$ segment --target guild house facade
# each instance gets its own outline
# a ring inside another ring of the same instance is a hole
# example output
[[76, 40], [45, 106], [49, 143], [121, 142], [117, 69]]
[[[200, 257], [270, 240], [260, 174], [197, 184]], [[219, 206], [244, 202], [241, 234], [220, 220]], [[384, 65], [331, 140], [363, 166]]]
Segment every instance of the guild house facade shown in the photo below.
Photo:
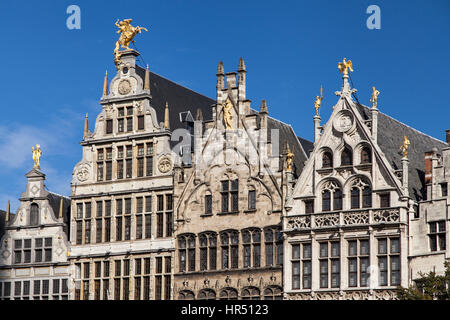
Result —
[[[82, 157], [74, 167], [69, 198], [45, 189], [45, 175], [40, 167], [41, 148], [33, 148], [34, 167], [26, 174], [27, 184], [16, 213], [0, 210], [0, 299], [146, 300], [299, 299], [395, 299], [397, 286], [409, 286], [424, 272], [444, 273], [444, 262], [449, 260], [449, 231], [450, 131], [446, 134], [446, 142], [430, 137], [382, 113], [390, 103], [377, 104], [379, 92], [374, 86], [369, 108], [360, 103], [348, 82], [353, 62], [344, 60], [337, 66], [343, 77], [329, 121], [321, 122], [322, 95], [315, 97], [314, 142], [299, 137], [291, 126], [270, 116], [271, 105], [264, 100], [254, 109], [246, 94], [247, 68], [243, 59], [238, 60], [236, 72], [226, 72], [222, 61], [217, 65], [216, 98], [212, 99], [181, 86], [138, 65], [140, 53], [128, 47], [135, 35], [147, 29], [133, 26], [128, 19], [118, 23], [120, 37], [114, 50], [116, 71], [111, 81], [105, 74], [98, 113], [91, 131], [87, 114], [81, 143]], [[309, 117], [314, 111], [312, 106], [301, 107], [299, 115]]]

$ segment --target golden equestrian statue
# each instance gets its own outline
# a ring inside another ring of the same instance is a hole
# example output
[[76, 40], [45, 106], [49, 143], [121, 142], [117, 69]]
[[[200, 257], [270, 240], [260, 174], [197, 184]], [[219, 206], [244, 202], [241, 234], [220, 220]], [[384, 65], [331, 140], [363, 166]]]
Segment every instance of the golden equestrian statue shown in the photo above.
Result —
[[404, 136], [404, 138], [402, 146], [400, 148], [402, 151], [404, 159], [405, 158], [409, 157], [408, 156], [408, 147], [409, 149], [410, 142], [406, 136]]
[[338, 63], [338, 68], [341, 74], [343, 71], [343, 75], [348, 75], [348, 71], [349, 69], [352, 73], [353, 71], [353, 69], [351, 60], [346, 61], [346, 58], [344, 58], [343, 61]]
[[40, 149], [40, 145], [36, 144], [36, 150], [33, 146], [32, 149], [32, 156], [34, 163], [34, 168], [40, 169], [40, 158], [42, 154], [42, 150]]
[[372, 102], [372, 107], [375, 108], [377, 107], [377, 98], [380, 93], [373, 85], [373, 91], [372, 96], [370, 101]]
[[321, 86], [320, 93], [320, 97], [318, 96], [316, 96], [316, 99], [314, 103], [315, 108], [316, 112], [316, 116], [320, 116], [319, 115], [321, 104], [322, 99], [323, 101], [323, 90]]
[[134, 43], [133, 39], [137, 33], [141, 33], [143, 29], [146, 33], [148, 31], [146, 28], [138, 26], [134, 27], [131, 25], [132, 19], [125, 19], [119, 22], [119, 18], [115, 24], [119, 29], [116, 33], [121, 35], [116, 43], [116, 46], [114, 51], [115, 59], [115, 65], [117, 66], [120, 62], [120, 54], [119, 49], [123, 48], [126, 50], [130, 50], [129, 46], [130, 42]]
[[229, 98], [228, 98], [224, 104], [223, 107], [224, 121], [226, 129], [233, 129], [232, 126], [232, 118], [233, 120], [232, 111], [233, 106]]

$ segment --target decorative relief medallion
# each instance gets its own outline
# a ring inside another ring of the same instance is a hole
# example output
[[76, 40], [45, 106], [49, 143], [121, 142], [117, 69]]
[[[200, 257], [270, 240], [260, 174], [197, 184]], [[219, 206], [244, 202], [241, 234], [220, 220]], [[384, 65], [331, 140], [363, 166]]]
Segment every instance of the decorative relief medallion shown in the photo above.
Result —
[[333, 128], [339, 132], [346, 132], [350, 130], [353, 126], [354, 122], [353, 115], [348, 111], [344, 110], [339, 113], [333, 121]]
[[125, 79], [123, 80], [121, 80], [119, 84], [118, 89], [119, 94], [124, 95], [128, 94], [130, 93], [132, 88], [131, 89], [131, 84], [129, 80]]
[[88, 180], [90, 172], [90, 167], [89, 165], [85, 163], [86, 164], [82, 164], [78, 167], [76, 175], [77, 179], [81, 182]]
[[158, 166], [159, 171], [162, 173], [166, 173], [170, 171], [172, 167], [172, 162], [170, 158], [168, 157], [164, 157], [160, 159]]

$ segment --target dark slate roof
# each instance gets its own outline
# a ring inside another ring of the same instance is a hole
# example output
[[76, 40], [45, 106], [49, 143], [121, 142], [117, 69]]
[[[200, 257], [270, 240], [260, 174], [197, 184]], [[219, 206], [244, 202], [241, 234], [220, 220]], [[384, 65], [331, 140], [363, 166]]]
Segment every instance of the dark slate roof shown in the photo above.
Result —
[[[169, 107], [169, 114], [170, 130], [172, 131], [178, 128], [186, 128], [186, 124], [180, 122], [180, 112], [190, 111], [193, 118], [195, 119], [197, 109], [200, 108], [203, 113], [203, 118], [206, 120], [212, 119], [212, 106], [217, 101], [191, 90], [165, 78], [150, 71], [149, 77], [150, 79], [150, 92], [152, 96], [152, 100], [151, 105], [156, 111], [159, 124], [164, 121], [164, 114], [166, 102], [167, 100]], [[136, 73], [143, 79], [145, 79], [145, 70], [137, 65], [136, 66]]]
[[306, 153], [309, 159], [309, 157], [310, 152], [314, 149], [314, 143], [301, 137], [297, 136], [298, 139], [303, 148]]
[[[424, 160], [425, 152], [429, 152], [434, 146], [439, 150], [448, 147], [446, 143], [414, 129], [380, 112], [378, 113], [378, 134], [377, 138], [378, 144], [392, 166], [394, 170], [400, 170], [402, 154], [400, 148], [403, 142], [405, 134], [410, 142], [408, 154], [409, 164], [409, 172], [408, 176], [409, 182], [409, 190], [410, 196], [418, 201], [422, 200], [426, 198], [426, 191], [424, 183]], [[369, 108], [362, 105], [358, 105], [359, 110], [363, 118], [366, 120], [371, 118]]]
[[60, 217], [59, 216], [60, 200], [62, 197], [63, 201], [63, 222], [65, 223], [64, 230], [69, 240], [70, 234], [70, 227], [69, 229], [70, 221], [70, 215], [71, 205], [70, 207], [71, 202], [70, 198], [56, 194], [52, 192], [49, 192], [47, 197], [49, 201], [49, 203], [52, 208], [56, 218]]
[[5, 231], [5, 226], [6, 212], [2, 210], [0, 210], [0, 240], [3, 236]]
[[[216, 105], [216, 101], [210, 98], [186, 88], [150, 71], [150, 92], [152, 96], [152, 105], [155, 109], [158, 117], [158, 122], [164, 122], [164, 112], [166, 101], [169, 103], [169, 114], [170, 128], [172, 131], [178, 128], [186, 128], [186, 124], [180, 121], [180, 112], [190, 111], [193, 118], [195, 119], [197, 113], [197, 109], [201, 109], [204, 122], [212, 120], [212, 105]], [[304, 163], [307, 159], [306, 155], [312, 148], [312, 142], [296, 136], [291, 126], [268, 116], [268, 136], [270, 142], [270, 135], [271, 129], [280, 129], [280, 135], [279, 154], [281, 155], [284, 149], [285, 142], [288, 142], [291, 150], [295, 155], [294, 160], [296, 176], [298, 176], [303, 168]], [[143, 80], [145, 77], [145, 69], [136, 65], [136, 72]], [[259, 114], [256, 110], [251, 110], [252, 113]], [[309, 150], [304, 150], [306, 146]], [[177, 141], [172, 143], [178, 143]]]
[[[287, 142], [291, 151], [294, 155], [294, 171], [295, 177], [300, 176], [302, 170], [305, 162], [308, 158], [309, 153], [304, 148], [301, 142], [296, 135], [292, 127], [291, 126], [276, 119], [268, 117], [267, 124], [268, 128], [268, 133], [269, 141], [271, 141], [273, 146], [274, 146], [271, 135], [271, 129], [279, 129], [279, 138], [280, 140], [278, 145], [279, 147], [278, 154], [283, 155], [285, 145]], [[302, 138], [306, 145], [311, 142]], [[282, 162], [279, 163], [282, 165]]]

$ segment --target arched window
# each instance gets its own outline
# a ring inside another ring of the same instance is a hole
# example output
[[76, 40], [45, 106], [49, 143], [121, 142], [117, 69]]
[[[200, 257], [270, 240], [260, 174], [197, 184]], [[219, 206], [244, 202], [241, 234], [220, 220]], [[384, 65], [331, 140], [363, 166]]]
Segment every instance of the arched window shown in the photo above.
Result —
[[372, 192], [370, 187], [369, 186], [365, 186], [363, 189], [363, 208], [370, 208], [372, 205]]
[[368, 181], [365, 179], [358, 178], [353, 182], [351, 190], [351, 209], [355, 209], [363, 207], [364, 208], [370, 208], [372, 205], [372, 190]]
[[200, 257], [200, 270], [216, 270], [217, 252], [217, 235], [212, 232], [206, 232], [199, 235]]
[[355, 187], [354, 186], [351, 190], [351, 208], [353, 209], [360, 208], [360, 199], [359, 201], [360, 196], [360, 192], [359, 188]]
[[342, 210], [342, 193], [341, 189], [336, 181], [328, 181], [323, 185], [322, 196], [322, 211], [341, 210]]
[[331, 194], [329, 190], [324, 190], [322, 193], [322, 211], [330, 211], [331, 209]]
[[194, 293], [192, 291], [186, 290], [184, 290], [180, 292], [179, 291], [178, 300], [194, 300]]
[[179, 272], [190, 271], [195, 271], [195, 250], [196, 244], [195, 235], [191, 234], [181, 235], [178, 238], [178, 243], [179, 265]]
[[267, 227], [264, 232], [264, 236], [266, 259], [266, 266], [270, 266], [277, 265], [281, 266], [283, 262], [283, 234], [280, 227]]
[[333, 197], [333, 210], [342, 210], [342, 192], [340, 189], [336, 189], [334, 192]]
[[347, 147], [345, 147], [341, 154], [341, 166], [352, 165], [352, 151]]
[[208, 289], [204, 289], [200, 291], [197, 297], [198, 300], [216, 300], [216, 294], [214, 290]]
[[371, 163], [371, 155], [370, 148], [366, 147], [363, 147], [361, 151], [361, 164], [366, 164]]
[[261, 231], [258, 229], [248, 229], [242, 231], [243, 248], [244, 252], [243, 251], [244, 257], [244, 268], [253, 267], [259, 267], [261, 264]]
[[259, 300], [261, 299], [260, 295], [260, 291], [258, 288], [254, 287], [247, 287], [243, 289], [241, 293], [241, 299], [244, 300]]
[[224, 288], [220, 293], [220, 300], [237, 300], [238, 294], [236, 289], [232, 288]]
[[327, 151], [323, 153], [322, 160], [322, 168], [332, 168], [333, 166], [332, 152]]
[[276, 286], [271, 286], [273, 287], [269, 287], [264, 290], [264, 300], [282, 300], [282, 290], [280, 287]]
[[39, 224], [39, 207], [36, 203], [32, 203], [30, 207], [30, 210], [29, 223], [31, 226], [35, 226]]
[[231, 231], [225, 231], [220, 234], [221, 247], [222, 265], [222, 269], [238, 268], [238, 260], [239, 256], [238, 252], [239, 242], [239, 236], [237, 231], [229, 230]]

